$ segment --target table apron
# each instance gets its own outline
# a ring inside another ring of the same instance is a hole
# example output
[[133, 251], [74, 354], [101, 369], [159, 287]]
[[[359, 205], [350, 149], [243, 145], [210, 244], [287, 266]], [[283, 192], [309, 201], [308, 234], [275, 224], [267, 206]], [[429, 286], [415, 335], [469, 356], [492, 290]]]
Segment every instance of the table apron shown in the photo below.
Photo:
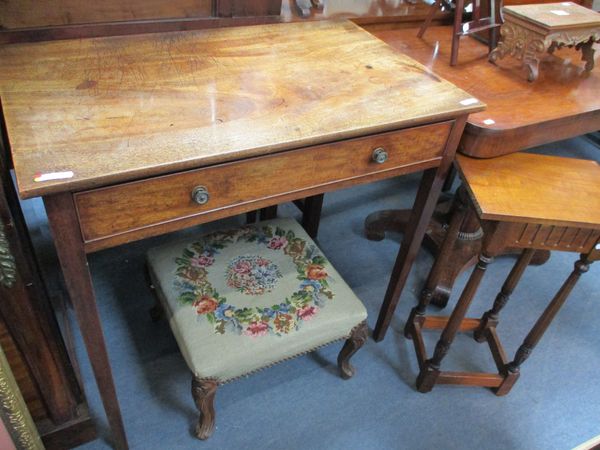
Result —
[[[438, 123], [252, 158], [113, 186], [75, 193], [73, 197], [79, 220], [83, 242], [88, 253], [245, 212], [291, 200], [439, 166], [442, 159], [447, 140], [454, 122], [447, 121]], [[207, 202], [199, 205], [193, 198], [192, 193], [197, 186], [205, 188], [208, 194]], [[382, 163], [374, 162], [373, 155], [376, 149], [384, 149], [388, 159]]]

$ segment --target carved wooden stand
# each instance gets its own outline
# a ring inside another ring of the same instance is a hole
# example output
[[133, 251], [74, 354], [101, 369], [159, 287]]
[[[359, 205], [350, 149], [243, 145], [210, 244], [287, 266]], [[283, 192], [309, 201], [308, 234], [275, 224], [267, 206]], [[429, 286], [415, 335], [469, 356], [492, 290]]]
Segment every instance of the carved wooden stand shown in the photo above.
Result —
[[[531, 5], [503, 8], [505, 22], [500, 29], [501, 39], [498, 45], [489, 55], [489, 61], [494, 62], [508, 55], [523, 61], [524, 66], [528, 69], [528, 81], [533, 81], [537, 79], [539, 74], [539, 63], [545, 53], [551, 54], [557, 49], [563, 47], [573, 47], [582, 53], [582, 60], [586, 63], [584, 70], [588, 72], [594, 68], [594, 42], [600, 42], [600, 14], [574, 4], [568, 5], [561, 3], [547, 5]], [[581, 18], [569, 19], [563, 17], [572, 17], [575, 12], [579, 13], [583, 20], [589, 18], [588, 22], [576, 22]], [[588, 10], [582, 13], [579, 9]], [[556, 15], [557, 12], [565, 16]]]

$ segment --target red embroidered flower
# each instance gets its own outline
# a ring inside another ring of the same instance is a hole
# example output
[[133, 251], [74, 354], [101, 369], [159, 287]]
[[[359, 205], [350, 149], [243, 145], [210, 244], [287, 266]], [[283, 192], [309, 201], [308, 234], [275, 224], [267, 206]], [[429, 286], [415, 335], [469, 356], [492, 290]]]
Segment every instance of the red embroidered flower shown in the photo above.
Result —
[[191, 258], [190, 262], [193, 267], [199, 267], [201, 268], [211, 266], [214, 262], [214, 257], [211, 256], [207, 254], [203, 254], [199, 256]]
[[251, 337], [265, 336], [268, 332], [268, 324], [265, 322], [251, 322], [243, 333]]
[[327, 278], [328, 275], [323, 266], [316, 264], [309, 264], [306, 269], [306, 275], [308, 279], [315, 280], [321, 280]]
[[218, 306], [218, 302], [213, 298], [206, 295], [204, 295], [194, 301], [193, 306], [196, 307], [197, 314], [207, 314], [211, 312], [215, 311]]
[[252, 268], [252, 264], [250, 261], [244, 260], [239, 260], [232, 268], [232, 270], [237, 273], [244, 274], [248, 274], [251, 272]]
[[297, 316], [298, 314], [299, 319], [307, 321], [314, 317], [317, 313], [319, 309], [318, 307], [314, 306], [305, 306], [297, 311]]
[[267, 247], [271, 249], [276, 250], [280, 249], [284, 247], [288, 244], [288, 242], [286, 238], [282, 236], [276, 236], [272, 238], [268, 244]]

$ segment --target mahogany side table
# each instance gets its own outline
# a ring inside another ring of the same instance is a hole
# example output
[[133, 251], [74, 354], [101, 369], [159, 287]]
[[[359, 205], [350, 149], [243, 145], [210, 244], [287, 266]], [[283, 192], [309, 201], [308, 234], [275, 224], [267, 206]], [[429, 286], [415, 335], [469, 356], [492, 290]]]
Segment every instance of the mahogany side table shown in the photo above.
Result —
[[150, 34], [12, 45], [0, 47], [0, 97], [21, 198], [42, 196], [68, 289], [117, 447], [127, 448], [127, 441], [86, 255], [110, 247], [338, 189], [424, 170], [410, 224], [393, 269], [387, 298], [397, 302], [419, 248], [469, 114], [483, 110], [485, 105], [350, 22], [308, 22], [199, 31]]
[[565, 46], [572, 47], [581, 51], [582, 59], [585, 63], [585, 71], [591, 71], [594, 66], [594, 42], [600, 42], [600, 13], [594, 11], [571, 2], [507, 6], [502, 9], [505, 21], [500, 30], [501, 39], [498, 45], [489, 55], [489, 61], [494, 62], [508, 54], [522, 61], [528, 70], [528, 81], [534, 81], [538, 78], [540, 58], [547, 52], [551, 54], [557, 49]]
[[[432, 292], [424, 290], [419, 303], [412, 311], [405, 328], [405, 336], [413, 340], [420, 367], [416, 388], [421, 392], [429, 392], [436, 383], [493, 387], [497, 395], [507, 395], [519, 376], [520, 365], [527, 359], [562, 306], [581, 275], [586, 272], [592, 262], [600, 259], [600, 165], [594, 161], [519, 153], [493, 159], [479, 160], [459, 155], [456, 164], [463, 180], [462, 195], [476, 212], [484, 232], [483, 244], [479, 259], [450, 317], [425, 316]], [[531, 259], [536, 249], [582, 253], [574, 269], [535, 324], [510, 362], [507, 358], [496, 331], [500, 312], [507, 303]], [[523, 250], [489, 311], [480, 319], [464, 318], [489, 263], [508, 245]], [[459, 372], [442, 371], [440, 366], [458, 331], [473, 331], [475, 341], [488, 343], [499, 373]], [[450, 262], [452, 243], [457, 239], [461, 223], [464, 218], [464, 206], [455, 209], [445, 241], [432, 269], [432, 273]], [[432, 357], [428, 359], [421, 332], [426, 329], [443, 329]]]

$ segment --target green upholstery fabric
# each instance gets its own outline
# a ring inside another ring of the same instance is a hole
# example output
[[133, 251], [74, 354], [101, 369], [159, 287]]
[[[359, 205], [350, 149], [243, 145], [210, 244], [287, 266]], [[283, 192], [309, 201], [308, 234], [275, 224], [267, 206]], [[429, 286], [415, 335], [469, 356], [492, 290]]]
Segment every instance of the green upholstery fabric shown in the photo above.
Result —
[[214, 379], [224, 382], [348, 336], [353, 328], [367, 318], [366, 309], [299, 224], [289, 219], [276, 219], [233, 230], [208, 234], [194, 241], [171, 244], [150, 250], [148, 254], [149, 269], [170, 324], [185, 360], [196, 377]]

